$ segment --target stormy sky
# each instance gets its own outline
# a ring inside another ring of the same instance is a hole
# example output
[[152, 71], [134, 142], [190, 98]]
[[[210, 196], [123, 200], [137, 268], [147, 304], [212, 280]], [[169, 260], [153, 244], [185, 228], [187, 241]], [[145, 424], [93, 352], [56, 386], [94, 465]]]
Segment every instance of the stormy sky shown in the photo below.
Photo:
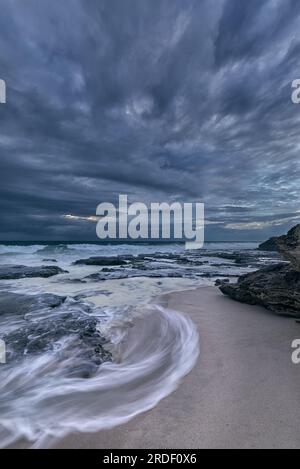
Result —
[[119, 194], [128, 194], [130, 202], [202, 202], [206, 204], [207, 240], [262, 240], [271, 235], [282, 233], [300, 221], [299, 187], [300, 177], [300, 107], [291, 102], [291, 82], [300, 77], [300, 0], [63, 0], [6, 0], [1, 3], [0, 30], [0, 76], [7, 84], [7, 104], [0, 104], [0, 236], [2, 240], [95, 240], [95, 222], [90, 220], [100, 202], [116, 202]]

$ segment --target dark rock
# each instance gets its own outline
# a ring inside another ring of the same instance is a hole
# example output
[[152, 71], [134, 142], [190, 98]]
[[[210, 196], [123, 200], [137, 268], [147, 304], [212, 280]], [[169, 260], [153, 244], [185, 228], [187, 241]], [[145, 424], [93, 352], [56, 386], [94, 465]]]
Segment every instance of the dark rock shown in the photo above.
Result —
[[76, 378], [87, 379], [92, 377], [97, 373], [98, 367], [101, 363], [96, 364], [86, 361], [84, 362], [73, 366], [69, 368], [66, 372], [66, 376], [70, 378]]
[[217, 279], [215, 283], [215, 286], [220, 286], [224, 284], [227, 284], [231, 281], [228, 279]]
[[[227, 261], [232, 261], [232, 265], [238, 265], [242, 267], [259, 267], [261, 263], [258, 251], [228, 252], [223, 252], [217, 251], [213, 253], [205, 250], [200, 253], [191, 252], [181, 253], [158, 253], [150, 254], [128, 255], [123, 255], [108, 257], [94, 257], [87, 259], [81, 259], [74, 262], [75, 265], [87, 265], [105, 267], [131, 268], [141, 270], [149, 271], [153, 270], [164, 269], [168, 266], [177, 266], [177, 269], [189, 267], [199, 267], [205, 264], [209, 264], [209, 258], [223, 259]], [[219, 266], [228, 266], [229, 262], [224, 262], [223, 264], [219, 264]]]
[[259, 245], [258, 250], [263, 251], [278, 252], [278, 247], [276, 242], [278, 238], [279, 237], [273, 237], [264, 242]]
[[81, 259], [74, 262], [74, 265], [82, 265], [105, 266], [115, 266], [124, 267], [130, 266], [141, 269], [146, 268], [148, 264], [157, 263], [162, 263], [166, 262], [175, 261], [179, 264], [183, 264], [202, 265], [203, 261], [194, 257], [188, 257], [181, 254], [163, 253], [156, 253], [149, 255], [142, 254], [136, 255], [129, 255], [109, 256], [93, 257], [86, 259]]
[[290, 261], [297, 270], [300, 270], [300, 223], [294, 227], [285, 235], [271, 238], [265, 242], [260, 245], [258, 249], [262, 251], [276, 251], [280, 253], [287, 261]]
[[[61, 368], [66, 376], [85, 378], [92, 376], [97, 370], [101, 363], [112, 359], [111, 354], [104, 347], [107, 341], [97, 329], [98, 319], [92, 316], [93, 310], [86, 304], [48, 294], [33, 297], [7, 293], [0, 294], [0, 323], [5, 324], [7, 314], [14, 314], [15, 322], [9, 321], [13, 326], [10, 331], [1, 337], [7, 343], [7, 363], [9, 364], [46, 353], [59, 353], [59, 360], [61, 364]], [[60, 344], [64, 344], [63, 349]]]
[[46, 278], [57, 275], [63, 273], [67, 272], [56, 266], [50, 266], [30, 267], [19, 265], [0, 265], [0, 280], [10, 280], [24, 278], [28, 278], [39, 277]]
[[98, 266], [116, 266], [125, 265], [127, 264], [126, 260], [125, 260], [119, 256], [114, 256], [116, 257], [93, 257], [86, 259], [81, 259], [74, 262], [74, 265], [79, 265]]
[[300, 224], [299, 224], [293, 228], [289, 231], [287, 235], [279, 237], [276, 241], [277, 246], [279, 251], [285, 259], [291, 262], [294, 268], [298, 271], [300, 271]]
[[43, 262], [52, 262], [56, 263], [58, 261], [55, 259], [43, 259]]
[[[112, 269], [98, 272], [88, 275], [85, 279], [89, 281], [98, 282], [109, 280], [120, 280], [132, 278], [140, 278], [144, 277], [151, 278], [187, 278], [191, 279], [204, 278], [213, 278], [220, 274], [217, 269], [209, 272], [200, 272], [199, 269], [181, 269], [176, 266], [172, 270], [171, 268], [149, 269]], [[226, 277], [235, 277], [238, 275], [234, 274], [226, 273]]]
[[[210, 258], [212, 257], [226, 260], [231, 261], [236, 265], [243, 267], [259, 267], [261, 264], [260, 257], [260, 253], [257, 251], [251, 251], [229, 252], [216, 252], [214, 253], [204, 253], [203, 256]], [[228, 265], [227, 263], [223, 265]]]
[[107, 269], [105, 272], [101, 271], [90, 275], [84, 278], [88, 280], [97, 281], [114, 280], [119, 279], [117, 280], [132, 278], [139, 278], [143, 277], [152, 278], [180, 278], [184, 277], [184, 273], [173, 271], [154, 271], [156, 270], [144, 272], [143, 269], [139, 270], [137, 269], [119, 270], [115, 270], [111, 269], [108, 273]]
[[31, 311], [39, 310], [46, 307], [49, 308], [55, 308], [61, 305], [65, 301], [66, 297], [62, 297], [51, 294], [45, 294], [32, 296], [12, 293], [8, 292], [0, 292], [0, 316], [10, 314], [19, 315], [23, 315]]
[[293, 317], [300, 318], [300, 272], [295, 271], [290, 265], [284, 264], [277, 265], [268, 267], [260, 270], [240, 277], [237, 284], [222, 285], [220, 289], [224, 294], [237, 301], [244, 303], [255, 305], [261, 305], [278, 314]]

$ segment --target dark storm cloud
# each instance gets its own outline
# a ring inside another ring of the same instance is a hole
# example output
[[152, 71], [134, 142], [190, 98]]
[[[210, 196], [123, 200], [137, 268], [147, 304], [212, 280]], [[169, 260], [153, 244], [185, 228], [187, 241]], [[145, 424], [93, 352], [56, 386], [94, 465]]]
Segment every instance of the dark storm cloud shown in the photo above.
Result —
[[96, 236], [93, 222], [65, 218], [66, 213], [86, 217], [94, 214], [98, 203], [105, 201], [115, 202], [119, 193], [127, 193], [131, 201], [205, 201], [207, 209], [208, 236], [221, 239], [261, 239], [268, 234], [280, 232], [297, 221], [299, 205], [299, 134], [300, 108], [291, 103], [291, 81], [300, 77], [300, 3], [294, 0], [271, 0], [244, 2], [237, 0], [67, 0], [63, 2], [44, 0], [11, 0], [3, 3], [0, 21], [0, 75], [7, 83], [7, 105], [0, 105], [0, 206], [2, 239], [88, 239]]

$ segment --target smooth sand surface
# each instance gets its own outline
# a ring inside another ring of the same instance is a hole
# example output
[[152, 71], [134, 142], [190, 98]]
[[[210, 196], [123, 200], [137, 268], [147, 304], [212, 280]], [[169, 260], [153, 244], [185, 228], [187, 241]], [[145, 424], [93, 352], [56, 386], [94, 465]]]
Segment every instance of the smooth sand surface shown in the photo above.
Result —
[[79, 434], [71, 435], [55, 446], [59, 448], [104, 448], [108, 449], [123, 448], [131, 449], [194, 448], [300, 448], [300, 434], [299, 430], [300, 414], [300, 365], [294, 365], [291, 360], [291, 344], [293, 340], [300, 337], [300, 327], [294, 320], [276, 316], [259, 307], [248, 306], [233, 301], [223, 296], [218, 289], [205, 287], [194, 291], [174, 293], [162, 297], [163, 304], [169, 308], [185, 312], [190, 315], [199, 329], [201, 350], [200, 357], [193, 371], [184, 378], [177, 391], [159, 403], [154, 409], [139, 416], [123, 426], [93, 434]]

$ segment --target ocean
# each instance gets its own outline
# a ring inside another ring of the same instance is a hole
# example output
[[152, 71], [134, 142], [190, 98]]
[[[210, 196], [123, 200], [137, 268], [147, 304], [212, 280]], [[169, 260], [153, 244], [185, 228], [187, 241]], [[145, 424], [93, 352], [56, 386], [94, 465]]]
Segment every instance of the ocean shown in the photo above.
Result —
[[[15, 243], [0, 244], [0, 338], [6, 343], [6, 364], [0, 364], [1, 384], [0, 417], [0, 447], [6, 447], [21, 439], [28, 439], [34, 448], [50, 446], [65, 435], [74, 432], [92, 432], [116, 426], [153, 407], [176, 388], [181, 380], [193, 367], [201, 349], [201, 330], [199, 336], [192, 321], [182, 312], [166, 310], [157, 298], [168, 292], [191, 289], [215, 284], [217, 279], [234, 281], [238, 276], [277, 261], [277, 255], [258, 251], [256, 243], [209, 243], [200, 251], [185, 251], [183, 244], [145, 244]], [[23, 278], [11, 278], [3, 273], [16, 269], [22, 276], [23, 268], [15, 266], [25, 266], [36, 272], [40, 266], [54, 266], [63, 270], [60, 274], [49, 277], [34, 276], [25, 271]], [[91, 257], [99, 260], [85, 261]]]

